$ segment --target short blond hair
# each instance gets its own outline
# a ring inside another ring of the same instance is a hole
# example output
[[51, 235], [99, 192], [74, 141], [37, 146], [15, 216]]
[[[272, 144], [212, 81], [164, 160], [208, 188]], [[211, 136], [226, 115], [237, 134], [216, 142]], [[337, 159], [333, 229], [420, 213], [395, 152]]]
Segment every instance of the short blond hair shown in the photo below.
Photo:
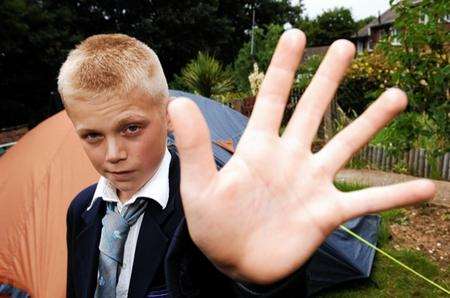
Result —
[[92, 36], [86, 39], [70, 52], [66, 60], [61, 67], [58, 78], [58, 90], [64, 103], [66, 98], [76, 97], [91, 99], [98, 95], [104, 95], [109, 96], [126, 94], [138, 86], [156, 102], [169, 97], [167, 82], [160, 62], [155, 52], [142, 42], [132, 37], [122, 34], [102, 34]]

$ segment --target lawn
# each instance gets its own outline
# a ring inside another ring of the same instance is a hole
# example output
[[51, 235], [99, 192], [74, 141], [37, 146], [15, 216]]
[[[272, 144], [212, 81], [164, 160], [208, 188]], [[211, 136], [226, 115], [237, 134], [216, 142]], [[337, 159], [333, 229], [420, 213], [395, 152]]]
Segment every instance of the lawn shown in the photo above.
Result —
[[[370, 280], [352, 282], [333, 288], [321, 293], [318, 297], [427, 297], [450, 297], [442, 291], [434, 287], [398, 265], [384, 256], [376, 253], [373, 269]], [[444, 268], [441, 267], [426, 255], [419, 251], [400, 248], [394, 248], [390, 230], [390, 225], [402, 219], [404, 215], [404, 209], [397, 209], [381, 213], [382, 223], [380, 229], [378, 247], [433, 281], [448, 289], [450, 288], [450, 267]], [[364, 188], [360, 185], [352, 184], [336, 183], [336, 186], [343, 191], [349, 191]]]

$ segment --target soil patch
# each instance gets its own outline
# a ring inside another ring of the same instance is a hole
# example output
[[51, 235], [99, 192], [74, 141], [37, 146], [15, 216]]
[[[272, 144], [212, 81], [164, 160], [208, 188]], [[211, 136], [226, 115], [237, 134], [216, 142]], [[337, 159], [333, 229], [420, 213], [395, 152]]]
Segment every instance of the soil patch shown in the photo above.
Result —
[[395, 218], [390, 226], [394, 248], [399, 250], [405, 248], [413, 249], [422, 252], [438, 263], [442, 270], [448, 270], [450, 263], [450, 208], [445, 206], [438, 206], [427, 203], [417, 206], [405, 208], [402, 216]]

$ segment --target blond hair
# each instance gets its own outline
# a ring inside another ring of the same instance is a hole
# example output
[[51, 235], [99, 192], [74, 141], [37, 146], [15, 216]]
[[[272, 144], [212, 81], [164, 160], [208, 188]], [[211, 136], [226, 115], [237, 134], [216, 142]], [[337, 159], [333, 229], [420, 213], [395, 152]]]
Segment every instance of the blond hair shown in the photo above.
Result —
[[156, 54], [148, 46], [136, 39], [123, 34], [102, 34], [92, 36], [83, 41], [72, 50], [61, 67], [58, 78], [58, 90], [64, 103], [66, 99], [75, 97], [80, 98], [91, 99], [99, 95], [113, 96], [126, 94], [137, 87], [148, 93], [153, 101], [157, 102], [169, 97], [167, 82], [160, 62]]

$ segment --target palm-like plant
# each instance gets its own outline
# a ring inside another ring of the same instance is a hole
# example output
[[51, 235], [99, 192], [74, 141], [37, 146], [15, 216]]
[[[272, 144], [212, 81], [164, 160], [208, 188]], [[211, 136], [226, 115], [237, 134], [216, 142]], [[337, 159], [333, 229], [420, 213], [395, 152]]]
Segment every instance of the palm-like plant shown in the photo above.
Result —
[[213, 98], [233, 90], [233, 82], [232, 75], [222, 67], [221, 63], [211, 56], [210, 55], [199, 52], [196, 59], [192, 61], [183, 68], [181, 72], [181, 76], [177, 78], [188, 90], [206, 97], [211, 97]]

